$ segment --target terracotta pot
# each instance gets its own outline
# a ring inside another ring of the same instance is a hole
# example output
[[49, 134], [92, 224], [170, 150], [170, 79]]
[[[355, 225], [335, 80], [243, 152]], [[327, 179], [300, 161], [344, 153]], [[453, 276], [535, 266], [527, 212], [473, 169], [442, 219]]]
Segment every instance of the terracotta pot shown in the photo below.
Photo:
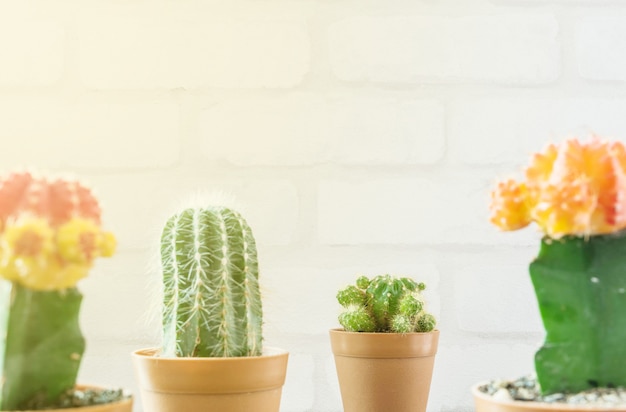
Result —
[[600, 406], [578, 405], [556, 404], [537, 402], [500, 400], [481, 392], [478, 388], [486, 383], [480, 383], [471, 388], [474, 397], [476, 412], [577, 412], [626, 412], [626, 407], [614, 407]]
[[371, 333], [349, 332], [339, 329], [332, 329], [330, 335], [340, 387], [344, 412], [425, 412], [427, 404], [436, 352], [438, 344], [439, 332], [401, 334], [397, 333]]
[[151, 412], [206, 412], [210, 411], [231, 412], [279, 412], [282, 387], [285, 381], [288, 358], [288, 352], [274, 348], [265, 348], [263, 356], [253, 357], [213, 358], [162, 358], [155, 355], [157, 348], [139, 350], [133, 353], [133, 361], [141, 392], [143, 410]]
[[[132, 412], [133, 405], [133, 401], [132, 397], [125, 400], [101, 405], [97, 405], [85, 407], [77, 408], [72, 408], [52, 409], [48, 411], [55, 412]], [[98, 386], [84, 385], [77, 385], [76, 388], [82, 390], [91, 388], [96, 389], [102, 389]], [[40, 411], [18, 411], [21, 412], [42, 412]]]

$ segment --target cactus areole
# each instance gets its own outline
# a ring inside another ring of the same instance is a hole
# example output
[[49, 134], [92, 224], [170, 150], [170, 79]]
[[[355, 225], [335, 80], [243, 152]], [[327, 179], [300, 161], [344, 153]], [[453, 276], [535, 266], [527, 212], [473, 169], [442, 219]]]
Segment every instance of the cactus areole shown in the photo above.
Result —
[[364, 276], [358, 278], [355, 285], [350, 285], [337, 293], [337, 301], [345, 308], [339, 317], [339, 321], [346, 331], [357, 332], [392, 332], [399, 333], [422, 332], [431, 332], [435, 327], [436, 322], [434, 317], [425, 311], [423, 299], [421, 293], [425, 288], [424, 283], [417, 283], [409, 278], [396, 278], [389, 275], [374, 276], [371, 280]]
[[588, 144], [570, 140], [557, 146], [551, 145], [541, 153], [535, 155], [526, 173], [526, 179], [521, 183], [511, 180], [499, 183], [492, 195], [492, 222], [504, 230], [517, 230], [535, 221], [545, 233], [538, 256], [530, 266], [530, 272], [546, 334], [545, 342], [535, 355], [535, 370], [543, 395], [559, 392], [577, 392], [597, 386], [626, 386], [626, 344], [626, 197], [626, 148], [619, 142], [606, 142], [594, 137]]
[[262, 309], [258, 278], [258, 266], [256, 245], [252, 231], [246, 221], [238, 212], [225, 207], [188, 208], [170, 218], [163, 229], [161, 241], [161, 256], [164, 287], [162, 357], [226, 357], [259, 356], [262, 352]]
[[113, 255], [115, 240], [112, 234], [100, 229], [100, 207], [90, 190], [76, 181], [33, 176], [29, 173], [14, 173], [0, 179], [0, 278], [0, 329], [4, 335], [0, 342], [0, 367], [3, 373], [0, 397], [0, 410], [44, 409], [55, 405], [63, 394], [74, 387], [85, 344], [78, 322], [82, 296], [76, 287], [77, 282], [86, 276], [96, 257]]

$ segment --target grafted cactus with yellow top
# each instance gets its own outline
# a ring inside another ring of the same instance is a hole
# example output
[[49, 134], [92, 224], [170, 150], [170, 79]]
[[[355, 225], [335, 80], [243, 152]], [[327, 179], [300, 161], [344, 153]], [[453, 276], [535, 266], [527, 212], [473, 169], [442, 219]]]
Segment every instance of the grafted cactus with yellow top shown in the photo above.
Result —
[[78, 315], [82, 296], [76, 288], [77, 282], [86, 276], [98, 256], [111, 256], [115, 248], [115, 240], [112, 234], [101, 229], [100, 206], [90, 190], [76, 181], [35, 176], [27, 172], [11, 174], [0, 180], [0, 277], [11, 282], [10, 295], [6, 295], [1, 309], [2, 324], [7, 324], [1, 363], [3, 374], [0, 410], [34, 409], [53, 405], [61, 393], [73, 387], [84, 348], [84, 340], [78, 325]]
[[611, 142], [595, 137], [584, 144], [573, 138], [558, 145], [550, 145], [542, 152], [534, 155], [522, 181], [508, 180], [499, 183], [492, 194], [491, 221], [503, 230], [518, 230], [535, 221], [545, 234], [539, 255], [529, 267], [546, 333], [545, 343], [535, 356], [535, 369], [543, 394], [558, 392], [576, 392], [595, 386], [626, 386], [626, 370], [623, 366], [626, 359], [626, 230], [626, 171], [626, 149], [620, 141]]

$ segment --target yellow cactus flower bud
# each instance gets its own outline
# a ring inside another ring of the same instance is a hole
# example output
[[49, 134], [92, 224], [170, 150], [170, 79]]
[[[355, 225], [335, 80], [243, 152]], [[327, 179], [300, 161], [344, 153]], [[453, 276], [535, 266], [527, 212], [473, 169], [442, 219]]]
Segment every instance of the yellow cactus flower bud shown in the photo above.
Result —
[[15, 280], [24, 286], [36, 290], [59, 290], [74, 287], [79, 280], [87, 276], [90, 266], [77, 264], [62, 264], [58, 261], [50, 262], [45, 266], [34, 260], [30, 259], [25, 259], [18, 263], [20, 270], [20, 276]]
[[55, 289], [63, 289], [73, 287], [78, 283], [78, 281], [86, 277], [87, 277], [89, 269], [91, 268], [91, 265], [70, 264], [65, 266], [62, 270], [60, 275], [56, 283]]
[[3, 256], [2, 260], [0, 260], [0, 277], [4, 278], [4, 279], [12, 281], [17, 281], [20, 277], [20, 273], [16, 264], [16, 260], [14, 256]]
[[25, 218], [15, 222], [7, 223], [4, 233], [2, 235], [2, 248], [10, 255], [17, 257], [27, 257], [34, 258], [48, 255], [53, 250], [53, 232], [46, 220], [39, 218]]
[[100, 255], [104, 257], [110, 257], [114, 254], [116, 249], [117, 243], [115, 236], [110, 232], [103, 232], [101, 235], [99, 244], [100, 248]]
[[499, 183], [492, 194], [491, 213], [491, 222], [503, 230], [511, 231], [522, 228], [530, 224], [531, 220], [526, 202], [526, 191], [524, 186], [512, 180], [508, 180]]
[[61, 257], [68, 262], [75, 263], [92, 263], [98, 252], [97, 241], [100, 234], [100, 229], [97, 224], [90, 220], [81, 218], [74, 218], [59, 227], [57, 231], [57, 245], [58, 251]]

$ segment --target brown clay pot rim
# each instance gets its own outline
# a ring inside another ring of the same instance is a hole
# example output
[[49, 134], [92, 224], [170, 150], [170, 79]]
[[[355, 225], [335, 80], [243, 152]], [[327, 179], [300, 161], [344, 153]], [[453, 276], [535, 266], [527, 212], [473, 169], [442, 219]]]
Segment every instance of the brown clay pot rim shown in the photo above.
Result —
[[363, 358], [393, 359], [426, 357], [436, 355], [438, 344], [439, 334], [439, 330], [434, 330], [430, 332], [390, 333], [350, 332], [340, 328], [329, 330], [331, 341], [332, 350], [335, 356], [341, 356]]
[[347, 331], [341, 328], [334, 328], [329, 330], [332, 332], [339, 332], [343, 333], [364, 336], [399, 336], [408, 335], [421, 336], [435, 333], [439, 333], [438, 328], [430, 332], [413, 332], [405, 333], [383, 332], [357, 332]]
[[288, 361], [289, 351], [272, 347], [264, 347], [262, 356], [236, 357], [191, 357], [171, 358], [154, 356], [161, 349], [157, 348], [141, 349], [133, 352], [132, 356], [142, 389], [154, 392], [177, 394], [203, 394], [248, 393], [280, 388], [284, 385]]
[[[120, 400], [120, 401], [103, 404], [93, 405], [81, 407], [68, 408], [56, 409], [50, 409], [47, 411], [54, 412], [96, 412], [105, 410], [111, 407], [115, 407], [124, 405], [128, 404], [132, 404], [133, 400], [132, 394], [128, 399]], [[97, 389], [103, 389], [104, 387], [96, 385], [80, 384], [75, 386], [78, 389], [86, 389], [90, 388]], [[21, 411], [5, 411], [8, 412], [41, 412], [41, 410], [23, 410]]]
[[163, 357], [155, 356], [156, 353], [160, 351], [161, 348], [153, 347], [136, 350], [132, 354], [133, 357], [142, 358], [148, 357], [149, 358], [155, 358], [162, 362], [210, 362], [216, 360], [227, 360], [230, 362], [244, 362], [256, 359], [263, 359], [280, 357], [289, 352], [287, 350], [275, 347], [263, 347], [263, 354], [259, 356], [226, 357]]
[[573, 405], [562, 403], [553, 403], [526, 401], [519, 401], [497, 400], [478, 389], [489, 382], [485, 381], [472, 386], [471, 390], [474, 397], [490, 403], [506, 407], [514, 406], [518, 409], [525, 409], [531, 411], [591, 411], [601, 412], [605, 411], [618, 412], [626, 412], [626, 406], [617, 406], [599, 405], [595, 406], [583, 405]]

